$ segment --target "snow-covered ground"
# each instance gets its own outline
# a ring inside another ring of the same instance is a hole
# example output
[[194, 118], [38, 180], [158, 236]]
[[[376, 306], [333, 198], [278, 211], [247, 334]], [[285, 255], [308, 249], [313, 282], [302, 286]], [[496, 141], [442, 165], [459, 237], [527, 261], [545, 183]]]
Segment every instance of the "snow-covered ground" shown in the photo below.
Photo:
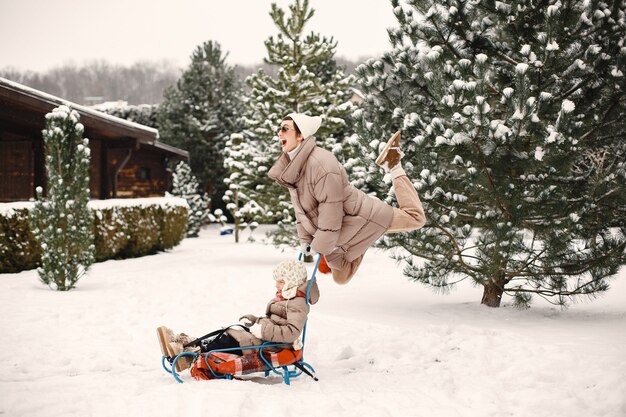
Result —
[[480, 289], [464, 285], [448, 296], [437, 295], [402, 276], [401, 268], [383, 252], [370, 249], [357, 276], [346, 286], [335, 285], [329, 276], [319, 275], [321, 300], [311, 311], [305, 358], [317, 369], [318, 383], [303, 375], [287, 387], [276, 377], [253, 376], [244, 381], [192, 381], [185, 372], [185, 384], [179, 384], [163, 370], [155, 330], [161, 324], [196, 336], [234, 322], [242, 313], [261, 313], [274, 291], [271, 270], [279, 261], [297, 255], [260, 244], [234, 243], [233, 236], [219, 236], [217, 227], [209, 227], [196, 239], [187, 239], [170, 252], [137, 259], [97, 263], [73, 292], [53, 292], [38, 281], [35, 271], [0, 275], [0, 416], [299, 416], [517, 416], [521, 417], [626, 416], [626, 269], [622, 271], [607, 294], [594, 302], [575, 304], [565, 312], [540, 301], [524, 312], [509, 307], [490, 309], [479, 305]]

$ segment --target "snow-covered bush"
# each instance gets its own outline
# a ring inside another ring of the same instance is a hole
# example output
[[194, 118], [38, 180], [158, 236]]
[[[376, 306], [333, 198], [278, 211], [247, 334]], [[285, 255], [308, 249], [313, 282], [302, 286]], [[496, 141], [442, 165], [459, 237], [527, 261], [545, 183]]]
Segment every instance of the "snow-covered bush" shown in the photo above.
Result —
[[31, 228], [29, 218], [29, 208], [32, 209], [34, 203], [27, 203], [27, 207], [20, 205], [12, 209], [13, 204], [6, 203], [0, 205], [3, 209], [0, 210], [0, 273], [11, 273], [23, 270], [35, 268], [40, 265], [41, 253], [41, 247], [37, 242]]
[[[171, 248], [179, 244], [185, 236], [188, 206], [184, 200], [177, 198], [145, 198], [145, 199], [92, 200], [88, 205], [94, 219], [93, 229], [96, 261], [142, 256]], [[30, 202], [20, 202], [18, 203], [0, 203], [0, 273], [11, 273], [34, 268], [41, 264], [41, 248], [34, 236], [30, 225], [29, 216], [34, 204]]]
[[187, 222], [187, 207], [183, 204], [160, 204], [160, 200], [153, 203], [149, 201], [154, 199], [139, 199], [135, 205], [111, 206], [99, 209], [95, 211], [96, 251], [96, 260], [101, 261], [113, 258], [125, 258], [138, 257], [154, 253], [174, 247], [184, 238]]

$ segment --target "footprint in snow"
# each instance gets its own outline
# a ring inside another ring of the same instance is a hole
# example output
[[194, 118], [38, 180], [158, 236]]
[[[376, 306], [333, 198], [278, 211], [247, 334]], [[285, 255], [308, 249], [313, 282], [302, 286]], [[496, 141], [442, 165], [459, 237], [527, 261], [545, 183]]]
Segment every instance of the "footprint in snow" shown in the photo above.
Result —
[[338, 355], [336, 359], [339, 360], [346, 360], [352, 358], [355, 354], [354, 350], [349, 346], [345, 346]]

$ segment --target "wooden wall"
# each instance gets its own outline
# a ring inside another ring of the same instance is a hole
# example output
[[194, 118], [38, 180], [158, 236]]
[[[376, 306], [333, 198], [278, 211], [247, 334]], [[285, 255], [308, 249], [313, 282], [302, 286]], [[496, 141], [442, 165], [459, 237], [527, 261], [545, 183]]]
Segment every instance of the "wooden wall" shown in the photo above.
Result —
[[34, 172], [34, 159], [33, 142], [23, 140], [15, 141], [4, 141], [0, 140], [0, 202], [27, 200], [34, 197], [34, 191], [35, 187], [34, 182], [35, 177]]
[[90, 139], [89, 145], [91, 158], [90, 163], [90, 179], [89, 183], [90, 189], [90, 199], [99, 199], [103, 198], [102, 193], [102, 178], [103, 178], [101, 158], [102, 158], [102, 141]]
[[[98, 139], [90, 139], [91, 156], [90, 177], [90, 199], [129, 198], [163, 196], [169, 189], [171, 182], [171, 173], [166, 170], [167, 156], [150, 147], [130, 148], [119, 147], [108, 149], [106, 143]], [[42, 140], [7, 140], [0, 137], [0, 202], [23, 201], [35, 198], [35, 188], [39, 185], [45, 186], [45, 167], [43, 163]], [[113, 196], [115, 174], [128, 155], [130, 149], [132, 154], [117, 177], [117, 195]]]
[[[133, 150], [129, 160], [124, 166], [119, 173], [117, 181], [117, 197], [119, 198], [163, 196], [166, 191], [168, 191], [170, 183], [170, 174], [166, 169], [166, 159], [163, 155], [148, 148], [142, 147], [138, 150]], [[109, 169], [114, 172], [127, 155], [127, 150], [115, 149], [117, 150], [109, 150]]]

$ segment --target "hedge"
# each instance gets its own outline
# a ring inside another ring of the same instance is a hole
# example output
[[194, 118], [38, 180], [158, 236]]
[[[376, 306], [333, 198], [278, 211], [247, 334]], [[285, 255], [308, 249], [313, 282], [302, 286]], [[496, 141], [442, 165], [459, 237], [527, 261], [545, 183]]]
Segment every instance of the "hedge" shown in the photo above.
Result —
[[[94, 215], [94, 241], [97, 261], [138, 257], [169, 249], [179, 244], [185, 236], [188, 212], [188, 206], [184, 199], [168, 197], [156, 198], [101, 200], [93, 200], [88, 204]], [[0, 273], [9, 273], [36, 268], [40, 264], [41, 248], [30, 229], [29, 212], [35, 204], [31, 202], [0, 204]]]

